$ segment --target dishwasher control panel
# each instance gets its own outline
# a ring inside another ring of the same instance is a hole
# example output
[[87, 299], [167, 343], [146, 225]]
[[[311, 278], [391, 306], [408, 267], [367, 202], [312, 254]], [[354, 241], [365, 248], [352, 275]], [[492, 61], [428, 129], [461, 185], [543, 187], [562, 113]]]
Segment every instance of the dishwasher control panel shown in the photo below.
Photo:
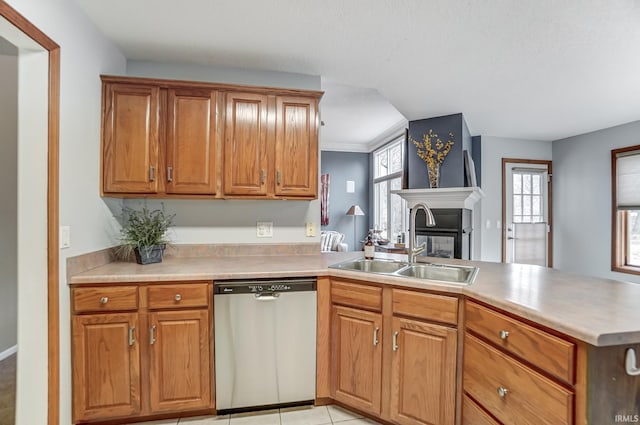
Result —
[[272, 279], [268, 280], [243, 280], [223, 281], [219, 282], [214, 285], [215, 294], [221, 295], [230, 294], [241, 294], [252, 293], [256, 294], [268, 292], [272, 293], [310, 291], [316, 291], [317, 279]]

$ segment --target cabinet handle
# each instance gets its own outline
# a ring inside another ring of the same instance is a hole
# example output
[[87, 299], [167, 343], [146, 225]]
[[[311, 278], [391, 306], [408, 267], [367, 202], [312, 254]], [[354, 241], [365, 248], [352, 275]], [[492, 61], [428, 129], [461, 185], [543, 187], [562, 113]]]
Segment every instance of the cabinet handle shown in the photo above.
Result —
[[173, 167], [169, 166], [167, 168], [167, 180], [168, 182], [172, 182], [173, 181], [172, 174], [172, 168]]
[[504, 341], [506, 341], [509, 336], [509, 331], [503, 330], [502, 329], [499, 333], [499, 337]]
[[396, 330], [393, 335], [393, 352], [398, 351], [399, 347], [397, 343], [398, 332]]
[[154, 345], [156, 341], [155, 335], [156, 327], [154, 324], [150, 329], [150, 341], [149, 339], [150, 345]]
[[378, 336], [379, 328], [380, 327], [375, 327], [373, 334], [373, 345], [376, 346], [379, 344]]
[[276, 181], [277, 185], [280, 185], [281, 183], [281, 171], [279, 170], [277, 170], [276, 177]]
[[151, 164], [149, 171], [149, 179], [151, 182], [155, 181], [155, 167], [152, 165]]
[[506, 397], [508, 393], [508, 389], [503, 387], [498, 387], [497, 390], [498, 395], [502, 398], [504, 398]]
[[100, 302], [100, 303], [104, 305], [105, 303], [106, 305], [108, 301], [108, 297], [105, 296], [101, 297]]
[[133, 346], [135, 342], [134, 334], [135, 328], [135, 326], [131, 326], [129, 327], [128, 336], [128, 340], [129, 346]]
[[178, 302], [181, 301], [182, 298], [180, 294], [176, 294], [174, 298], [176, 299], [174, 300]]
[[266, 181], [266, 171], [263, 169], [261, 169], [261, 184], [264, 184]]

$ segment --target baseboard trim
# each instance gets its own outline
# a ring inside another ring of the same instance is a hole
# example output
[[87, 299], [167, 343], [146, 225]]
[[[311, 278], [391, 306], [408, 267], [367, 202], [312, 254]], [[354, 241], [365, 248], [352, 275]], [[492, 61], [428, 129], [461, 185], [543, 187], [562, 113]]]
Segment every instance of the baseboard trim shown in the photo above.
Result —
[[1, 352], [0, 353], [0, 361], [1, 361], [7, 358], [16, 353], [17, 353], [18, 349], [18, 346], [16, 345], [13, 346]]

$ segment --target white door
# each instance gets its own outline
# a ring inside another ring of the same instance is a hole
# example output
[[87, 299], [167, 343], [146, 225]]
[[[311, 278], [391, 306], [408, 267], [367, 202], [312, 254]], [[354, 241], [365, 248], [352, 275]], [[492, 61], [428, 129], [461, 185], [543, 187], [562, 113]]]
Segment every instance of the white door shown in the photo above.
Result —
[[504, 261], [508, 263], [535, 264], [533, 265], [550, 266], [548, 249], [550, 228], [549, 221], [549, 201], [548, 184], [550, 177], [548, 171], [548, 164], [522, 163], [507, 163], [505, 165], [505, 206], [504, 231]]

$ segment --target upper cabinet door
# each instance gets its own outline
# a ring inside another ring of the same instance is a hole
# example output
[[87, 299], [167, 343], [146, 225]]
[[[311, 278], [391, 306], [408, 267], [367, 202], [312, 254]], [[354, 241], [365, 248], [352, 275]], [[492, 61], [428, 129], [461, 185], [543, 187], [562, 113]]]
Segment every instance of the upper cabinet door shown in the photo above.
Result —
[[169, 89], [167, 97], [167, 143], [166, 168], [164, 175], [166, 179], [166, 193], [177, 194], [200, 194], [215, 195], [217, 179], [216, 160], [216, 92], [209, 90], [183, 89]]
[[316, 198], [318, 185], [318, 170], [317, 109], [317, 100], [301, 97], [278, 97], [276, 101], [276, 177], [275, 194], [279, 196], [305, 197]]
[[103, 193], [156, 193], [158, 189], [159, 108], [160, 88], [154, 86], [131, 84], [105, 84], [103, 112]]
[[268, 96], [258, 94], [229, 92], [226, 96], [226, 102], [224, 170], [224, 193], [232, 195], [267, 195], [267, 118]]

